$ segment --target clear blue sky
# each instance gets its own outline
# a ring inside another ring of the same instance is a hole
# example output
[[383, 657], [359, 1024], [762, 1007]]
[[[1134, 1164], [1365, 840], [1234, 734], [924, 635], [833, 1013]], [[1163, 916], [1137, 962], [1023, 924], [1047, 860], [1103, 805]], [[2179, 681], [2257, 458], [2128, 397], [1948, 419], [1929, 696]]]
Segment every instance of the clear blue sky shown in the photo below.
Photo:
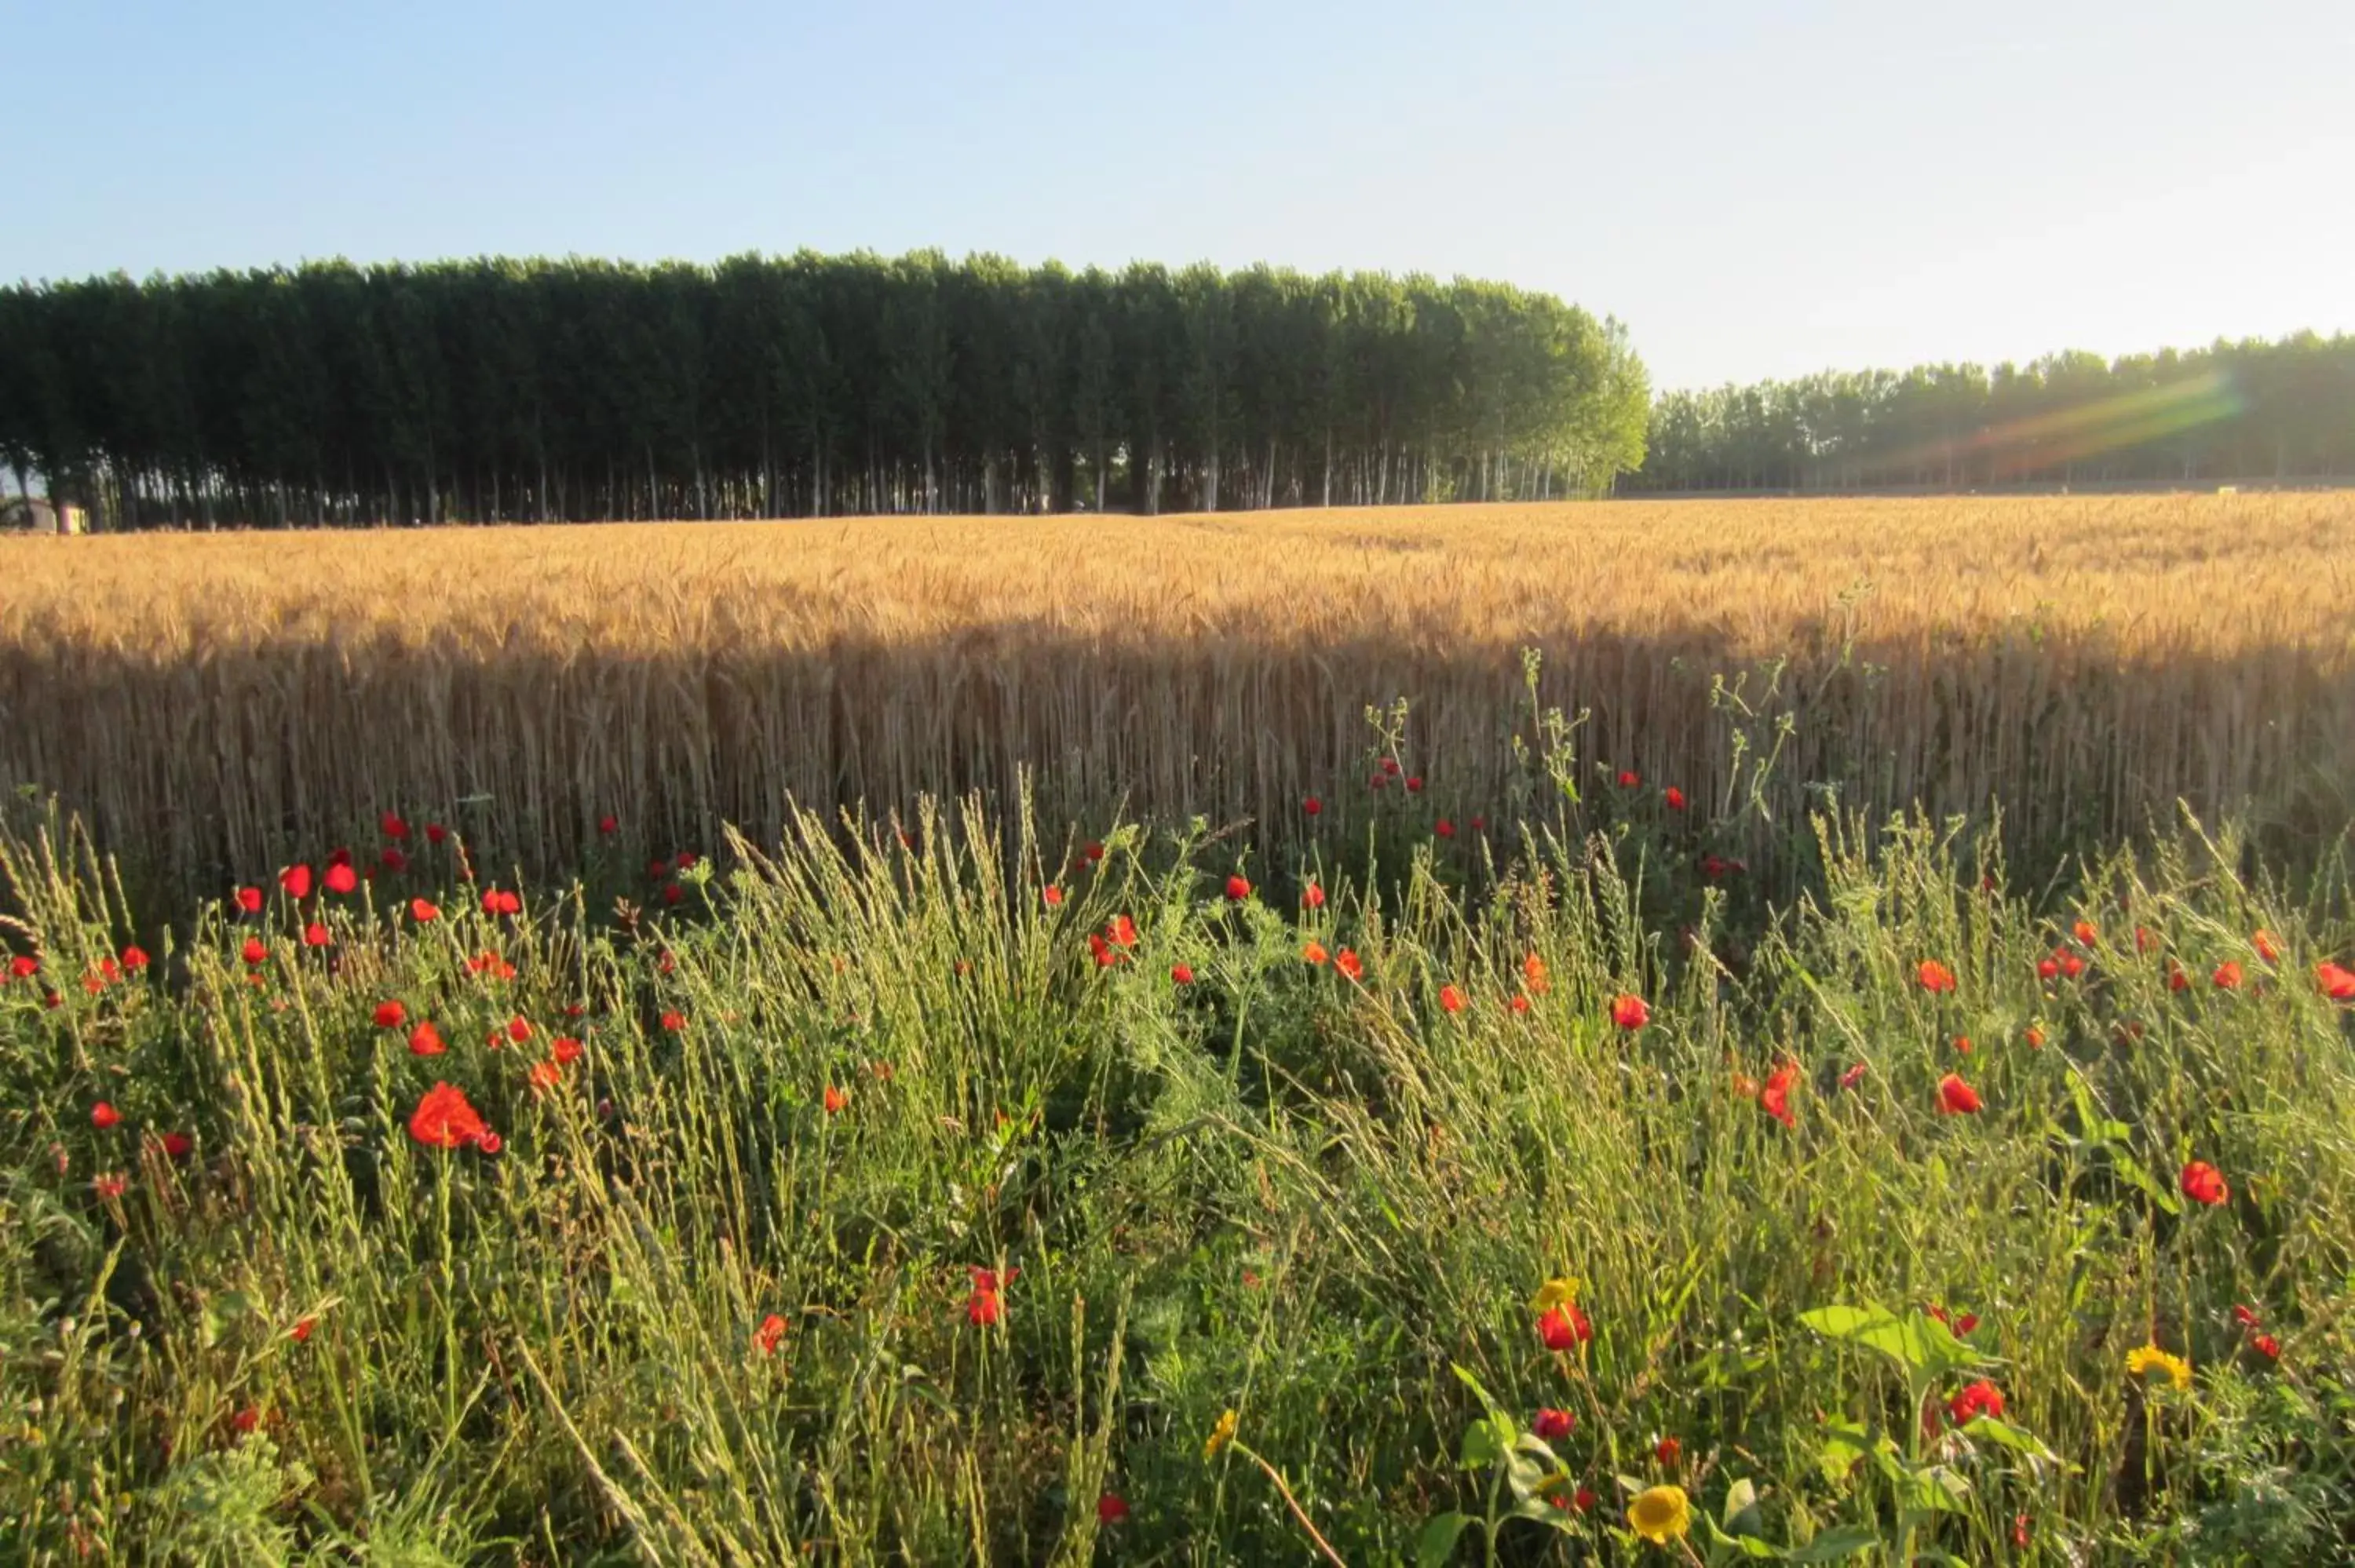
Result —
[[2110, 353], [2305, 328], [2355, 329], [2355, 3], [2348, 0], [2081, 0], [1530, 3], [1367, 0], [650, 3], [0, 0], [0, 64], [14, 103], [0, 172], [0, 279], [495, 252], [711, 260], [742, 249], [943, 248], [1114, 266], [1135, 258], [1472, 273], [1547, 289], [1627, 322], [1660, 387], [1937, 358], [2020, 359], [2066, 345]]

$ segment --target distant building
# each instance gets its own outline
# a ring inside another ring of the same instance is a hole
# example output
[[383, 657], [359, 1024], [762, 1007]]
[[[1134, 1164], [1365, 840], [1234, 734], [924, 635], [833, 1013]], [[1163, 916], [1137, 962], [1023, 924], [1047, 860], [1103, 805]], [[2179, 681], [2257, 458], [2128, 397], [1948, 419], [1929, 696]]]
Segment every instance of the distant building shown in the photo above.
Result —
[[0, 499], [0, 534], [80, 535], [86, 531], [86, 515], [82, 508], [69, 504], [59, 505], [47, 499], [19, 497]]

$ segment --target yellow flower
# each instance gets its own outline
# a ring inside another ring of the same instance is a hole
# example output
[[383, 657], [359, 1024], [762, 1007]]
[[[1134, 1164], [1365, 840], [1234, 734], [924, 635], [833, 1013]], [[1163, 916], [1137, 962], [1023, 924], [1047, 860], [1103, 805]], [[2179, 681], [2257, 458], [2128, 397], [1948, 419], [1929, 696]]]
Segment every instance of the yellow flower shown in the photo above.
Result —
[[1555, 1277], [1545, 1282], [1531, 1299], [1529, 1310], [1541, 1315], [1561, 1307], [1575, 1304], [1581, 1282], [1574, 1277]]
[[1635, 1498], [1628, 1508], [1628, 1522], [1638, 1535], [1656, 1545], [1666, 1546], [1672, 1541], [1683, 1538], [1689, 1531], [1690, 1521], [1689, 1500], [1682, 1489], [1673, 1485], [1659, 1485], [1646, 1489]]
[[1204, 1444], [1203, 1456], [1206, 1460], [1215, 1456], [1218, 1451], [1234, 1437], [1238, 1425], [1237, 1412], [1230, 1408], [1223, 1411], [1211, 1433]]
[[2184, 1359], [2163, 1351], [2150, 1344], [2130, 1351], [2126, 1358], [2126, 1369], [2130, 1375], [2139, 1377], [2155, 1369], [2164, 1371], [2179, 1392], [2191, 1387], [2192, 1374], [2190, 1364]]

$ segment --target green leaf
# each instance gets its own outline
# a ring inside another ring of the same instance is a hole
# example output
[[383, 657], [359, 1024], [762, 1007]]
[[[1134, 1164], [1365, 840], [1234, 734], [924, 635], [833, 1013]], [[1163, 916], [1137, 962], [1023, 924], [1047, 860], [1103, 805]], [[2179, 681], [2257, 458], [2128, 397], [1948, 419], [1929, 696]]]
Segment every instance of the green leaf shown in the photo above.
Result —
[[1508, 1430], [1500, 1433], [1499, 1425], [1493, 1417], [1473, 1422], [1465, 1429], [1459, 1452], [1458, 1467], [1468, 1470], [1483, 1468], [1502, 1459], [1511, 1447], [1512, 1435]]
[[1988, 1440], [2040, 1460], [2057, 1463], [2057, 1457], [2035, 1436], [2023, 1429], [1991, 1416], [1981, 1415], [1966, 1424], [1960, 1430], [1969, 1436]]
[[1869, 1527], [1849, 1526], [1819, 1534], [1804, 1546], [1790, 1549], [1785, 1555], [1787, 1561], [1796, 1563], [1821, 1563], [1839, 1561], [1881, 1545], [1880, 1536]]
[[[1784, 1554], [1780, 1549], [1761, 1536], [1730, 1533], [1704, 1513], [1699, 1516], [1703, 1531], [1714, 1547], [1730, 1550], [1750, 1559], [1764, 1561], [1780, 1560]], [[1713, 1562], [1718, 1558], [1719, 1552], [1713, 1551], [1710, 1555]]]
[[1801, 1323], [1828, 1337], [1872, 1349], [1891, 1358], [1915, 1381], [1931, 1378], [1955, 1368], [1973, 1364], [1982, 1358], [1955, 1338], [1944, 1324], [1918, 1310], [1901, 1315], [1878, 1307], [1833, 1306], [1800, 1314]]
[[1743, 1478], [1733, 1482], [1728, 1490], [1721, 1512], [1723, 1528], [1731, 1534], [1739, 1537], [1763, 1537], [1763, 1522], [1756, 1486], [1751, 1478]]
[[1899, 1488], [1902, 1506], [1919, 1513], [1967, 1512], [1971, 1489], [1969, 1481], [1951, 1467], [1944, 1465], [1932, 1465], [1911, 1472]]
[[1465, 1527], [1473, 1522], [1470, 1517], [1459, 1511], [1451, 1511], [1434, 1517], [1426, 1522], [1418, 1538], [1416, 1551], [1417, 1568], [1442, 1568], [1455, 1554], [1459, 1539]]

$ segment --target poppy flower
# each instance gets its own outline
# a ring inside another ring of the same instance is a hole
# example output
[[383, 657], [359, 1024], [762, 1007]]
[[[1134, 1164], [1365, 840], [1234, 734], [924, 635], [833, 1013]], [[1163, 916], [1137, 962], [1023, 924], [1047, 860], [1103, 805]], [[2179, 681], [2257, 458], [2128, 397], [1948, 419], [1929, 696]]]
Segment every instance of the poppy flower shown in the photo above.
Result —
[[534, 1093], [543, 1093], [559, 1086], [562, 1078], [562, 1066], [552, 1060], [543, 1060], [533, 1065], [527, 1075], [527, 1081]]
[[2077, 943], [2085, 948], [2090, 948], [2097, 945], [2099, 940], [2098, 928], [2090, 922], [2081, 919], [2073, 924], [2072, 933]]
[[1923, 990], [1933, 994], [1950, 993], [1956, 989], [1956, 980], [1953, 971], [1941, 961], [1932, 959], [1924, 959], [1917, 966], [1917, 979]]
[[533, 1036], [532, 1025], [521, 1016], [513, 1016], [506, 1026], [506, 1033], [509, 1040], [519, 1044], [527, 1042]]
[[1511, 1011], [1517, 1013], [1527, 1013], [1530, 1009], [1530, 1001], [1527, 994], [1516, 993], [1509, 1001], [1508, 1005]]
[[668, 883], [661, 889], [661, 898], [666, 906], [674, 906], [682, 902], [685, 895], [685, 889], [681, 885], [675, 883]]
[[1434, 834], [1443, 839], [1452, 839], [1455, 833], [1455, 829], [1452, 821], [1442, 817], [1434, 824]]
[[2245, 1329], [2256, 1327], [2260, 1320], [2259, 1315], [2253, 1308], [2241, 1304], [2236, 1304], [2232, 1309], [2232, 1315], [2238, 1325]]
[[1788, 1128], [1796, 1126], [1796, 1118], [1789, 1107], [1789, 1094], [1799, 1075], [1799, 1068], [1796, 1064], [1786, 1062], [1775, 1069], [1761, 1090], [1758, 1102], [1761, 1107]]
[[121, 1120], [120, 1113], [109, 1102], [100, 1101], [93, 1106], [91, 1115], [92, 1125], [99, 1130], [108, 1130], [118, 1125]]
[[2205, 1161], [2194, 1160], [2184, 1165], [2179, 1177], [2179, 1186], [2185, 1196], [2204, 1205], [2212, 1206], [2223, 1204], [2230, 1197], [2229, 1185], [2217, 1167]]
[[661, 1014], [660, 1022], [662, 1029], [668, 1033], [678, 1033], [683, 1031], [686, 1026], [686, 1020], [682, 1012], [675, 1011], [666, 1011]]
[[1641, 1029], [1648, 1023], [1650, 1016], [1649, 1005], [1639, 996], [1623, 993], [1614, 998], [1610, 1010], [1612, 1020], [1620, 1030], [1631, 1033]]
[[1301, 950], [1301, 956], [1305, 962], [1313, 966], [1325, 963], [1329, 955], [1322, 944], [1312, 939], [1305, 944]]
[[1938, 1088], [1942, 1114], [1975, 1114], [1982, 1108], [1982, 1102], [1977, 1092], [1958, 1075], [1951, 1073], [1941, 1079]]
[[611, 836], [618, 831], [618, 820], [613, 814], [608, 813], [599, 817], [596, 826], [601, 836]]
[[1124, 913], [1114, 916], [1107, 928], [1108, 938], [1114, 945], [1124, 948], [1133, 948], [1137, 942], [1137, 932], [1131, 916]]
[[481, 905], [484, 914], [494, 916], [520, 915], [522, 906], [519, 895], [514, 892], [490, 888], [482, 895]]
[[1956, 1035], [1953, 1042], [1953, 1047], [1959, 1054], [1969, 1054], [1972, 1050], [1972, 1043], [1966, 1035]]
[[1575, 1425], [1574, 1414], [1565, 1410], [1545, 1407], [1537, 1412], [1531, 1425], [1531, 1431], [1539, 1438], [1549, 1441], [1565, 1439], [1572, 1436]]
[[1690, 1509], [1688, 1496], [1679, 1487], [1666, 1485], [1648, 1488], [1630, 1501], [1627, 1512], [1628, 1523], [1637, 1535], [1655, 1545], [1663, 1547], [1688, 1535], [1690, 1526]]
[[2060, 965], [2057, 959], [2049, 956], [2039, 960], [2035, 968], [2040, 979], [2050, 981], [2058, 978], [2060, 971]]
[[1454, 984], [1446, 984], [1441, 988], [1438, 1000], [1443, 1010], [1450, 1014], [1460, 1012], [1465, 1005], [1465, 994]]
[[244, 962], [250, 966], [257, 966], [264, 962], [267, 957], [267, 947], [259, 938], [249, 938], [242, 944], [240, 955]]
[[357, 875], [349, 863], [329, 865], [323, 879], [325, 890], [332, 895], [346, 895], [356, 891], [358, 884]]
[[407, 1011], [404, 1004], [399, 1000], [388, 1000], [378, 1004], [373, 1012], [373, 1022], [378, 1028], [397, 1029], [407, 1020]]
[[2280, 1354], [2280, 1345], [2278, 1340], [2270, 1333], [2259, 1333], [2253, 1336], [2249, 1341], [2252, 1347], [2269, 1361], [2278, 1361]]
[[333, 938], [325, 925], [314, 921], [305, 927], [303, 936], [304, 945], [314, 948], [322, 948], [333, 945]]
[[143, 970], [150, 965], [150, 957], [143, 948], [133, 945], [123, 948], [121, 957], [121, 965], [124, 970], [134, 972]]
[[1405, 780], [1405, 787], [1409, 793], [1420, 793], [1425, 785], [1422, 776], [1409, 776]]
[[966, 1308], [968, 1320], [975, 1327], [992, 1327], [1002, 1319], [1001, 1288], [1003, 1284], [1009, 1284], [1018, 1270], [1007, 1269], [1002, 1278], [996, 1271], [976, 1267], [969, 1268], [971, 1288]]
[[1096, 1510], [1099, 1525], [1107, 1527], [1124, 1522], [1129, 1519], [1131, 1512], [1130, 1506], [1119, 1494], [1106, 1493], [1099, 1498]]
[[1582, 1486], [1576, 1489], [1573, 1499], [1573, 1504], [1577, 1511], [1583, 1513], [1592, 1511], [1599, 1499], [1597, 1494], [1589, 1487]]
[[2082, 974], [2085, 967], [2085, 960], [2073, 951], [2063, 951], [2059, 956], [2062, 971], [2069, 979], [2076, 979]]
[[1311, 795], [1302, 800], [1302, 810], [1305, 814], [1311, 817], [1320, 815], [1322, 809], [1322, 803], [1318, 797]]
[[1988, 1380], [1981, 1379], [1971, 1383], [1950, 1398], [1947, 1404], [1948, 1416], [1955, 1425], [1961, 1426], [1982, 1415], [1999, 1418], [2005, 1413], [2005, 1398], [1998, 1387]]
[[1713, 853], [1702, 855], [1699, 863], [1700, 869], [1706, 879], [1713, 881], [1722, 878], [1729, 868], [1729, 863]]
[[829, 1116], [837, 1115], [847, 1107], [850, 1098], [847, 1090], [830, 1084], [824, 1088], [823, 1102], [826, 1114]]
[[249, 885], [238, 887], [235, 894], [235, 900], [240, 909], [248, 914], [259, 913], [263, 906], [264, 896], [261, 888]]
[[448, 838], [448, 830], [440, 823], [429, 822], [425, 829], [426, 837], [431, 844], [440, 847]]
[[1226, 898], [1231, 902], [1242, 902], [1250, 897], [1252, 891], [1252, 886], [1248, 880], [1240, 874], [1232, 874], [1226, 880], [1224, 891]]
[[1380, 768], [1383, 774], [1395, 778], [1401, 772], [1401, 767], [1395, 758], [1385, 757], [1381, 759]]
[[2260, 928], [2253, 935], [2253, 946], [2262, 960], [2270, 965], [2278, 961], [2280, 951], [2277, 939], [2267, 930]]
[[1543, 994], [1549, 988], [1547, 966], [1539, 955], [1532, 953], [1525, 958], [1522, 967], [1526, 990], [1534, 994]]
[[1838, 1080], [1840, 1087], [1844, 1089], [1853, 1089], [1865, 1075], [1868, 1069], [1868, 1064], [1859, 1061], [1842, 1073]]
[[435, 1024], [431, 1020], [422, 1020], [413, 1028], [409, 1037], [408, 1047], [412, 1054], [423, 1056], [443, 1054], [446, 1050], [446, 1045]]
[[252, 1406], [244, 1406], [234, 1412], [229, 1420], [230, 1427], [239, 1435], [248, 1435], [255, 1430], [260, 1421], [260, 1412]]
[[1335, 969], [1350, 980], [1355, 981], [1361, 980], [1363, 971], [1362, 962], [1353, 949], [1344, 948], [1334, 957]]
[[2227, 960], [2218, 966], [2211, 975], [2212, 984], [2219, 990], [2238, 990], [2243, 983], [2243, 967], [2236, 961]]
[[421, 924], [431, 923], [439, 917], [440, 911], [437, 906], [421, 897], [411, 899], [409, 909], [413, 920]]
[[389, 846], [380, 853], [378, 859], [379, 866], [388, 873], [400, 873], [407, 870], [409, 863], [407, 855], [398, 848]]
[[1313, 910], [1323, 907], [1327, 902], [1327, 895], [1318, 883], [1312, 881], [1303, 888], [1302, 900], [1304, 907]]
[[1187, 986], [1193, 983], [1195, 977], [1193, 969], [1187, 964], [1180, 963], [1172, 966], [1170, 972], [1172, 983], [1180, 986]]
[[561, 1065], [569, 1065], [580, 1060], [584, 1053], [583, 1042], [576, 1038], [568, 1036], [559, 1036], [550, 1043], [550, 1053], [552, 1059]]
[[676, 868], [682, 872], [693, 867], [698, 863], [698, 857], [693, 851], [680, 851], [675, 858]]
[[113, 1172], [101, 1174], [93, 1178], [92, 1186], [94, 1193], [101, 1200], [110, 1202], [118, 1200], [127, 1189], [128, 1180], [126, 1173]]
[[764, 1318], [753, 1332], [752, 1340], [754, 1346], [762, 1354], [773, 1356], [784, 1338], [787, 1327], [786, 1320], [780, 1315], [772, 1312]]
[[1477, 832], [1485, 831], [1487, 825], [1487, 818], [1483, 815], [1475, 814], [1470, 820], [1469, 825], [1474, 832]]
[[1671, 785], [1664, 790], [1664, 802], [1668, 810], [1675, 811], [1683, 811], [1686, 808], [1686, 797], [1679, 788]]
[[1655, 1446], [1654, 1456], [1657, 1461], [1664, 1467], [1672, 1467], [1677, 1464], [1680, 1456], [1680, 1442], [1673, 1436], [1661, 1437]]
[[1091, 932], [1086, 938], [1095, 963], [1099, 968], [1109, 968], [1120, 961], [1123, 955], [1100, 935]]
[[1564, 1301], [1550, 1308], [1539, 1316], [1537, 1326], [1540, 1340], [1549, 1351], [1567, 1351], [1592, 1339], [1592, 1324], [1574, 1301]]
[[165, 1134], [161, 1141], [163, 1148], [167, 1156], [176, 1160], [186, 1160], [192, 1151], [193, 1145], [190, 1137], [183, 1132], [175, 1131]]
[[496, 1131], [485, 1131], [476, 1141], [476, 1146], [481, 1152], [486, 1155], [496, 1155], [501, 1152], [503, 1146], [503, 1140]]
[[2355, 1001], [2355, 972], [2329, 960], [2318, 964], [2315, 973], [2317, 984], [2326, 997], [2334, 1001]]
[[278, 879], [282, 890], [291, 897], [299, 900], [308, 897], [312, 890], [313, 874], [309, 864], [296, 864], [282, 871]]
[[325, 863], [330, 868], [340, 866], [349, 867], [353, 862], [352, 851], [346, 847], [338, 846], [329, 853]]
[[1640, 777], [1636, 772], [1630, 770], [1621, 770], [1617, 775], [1616, 781], [1619, 788], [1623, 789], [1634, 789], [1640, 786]]
[[466, 1144], [485, 1145], [488, 1152], [496, 1152], [496, 1146], [485, 1144], [493, 1134], [461, 1089], [445, 1082], [438, 1082], [421, 1097], [409, 1122], [410, 1138], [421, 1145], [449, 1150]]
[[1051, 909], [1059, 908], [1063, 901], [1063, 893], [1060, 886], [1050, 885], [1042, 889], [1042, 897], [1045, 907]]
[[2188, 974], [2179, 965], [2171, 962], [2169, 966], [2169, 987], [2171, 991], [2180, 992], [2188, 989], [2190, 982]]
[[27, 955], [16, 955], [11, 958], [9, 965], [9, 975], [12, 980], [26, 980], [36, 976], [39, 969], [39, 959]]

